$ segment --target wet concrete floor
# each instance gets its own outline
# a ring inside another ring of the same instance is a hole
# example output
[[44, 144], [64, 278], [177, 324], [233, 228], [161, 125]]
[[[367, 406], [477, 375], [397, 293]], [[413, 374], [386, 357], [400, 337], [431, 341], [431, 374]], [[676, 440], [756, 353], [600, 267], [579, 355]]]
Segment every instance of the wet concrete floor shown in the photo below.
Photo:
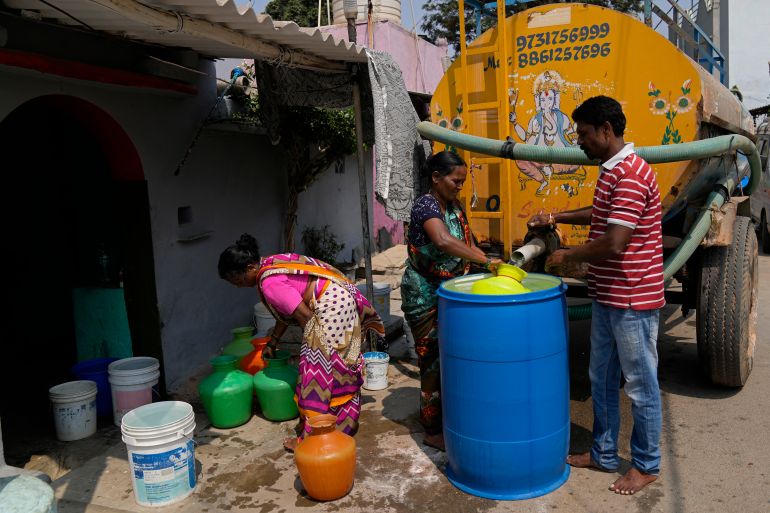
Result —
[[[153, 511], [182, 513], [215, 512], [277, 513], [302, 511], [402, 513], [504, 512], [719, 512], [760, 513], [770, 511], [770, 370], [770, 256], [761, 256], [759, 334], [753, 374], [742, 390], [716, 388], [706, 383], [698, 374], [694, 317], [683, 318], [677, 307], [667, 307], [662, 314], [659, 371], [663, 400], [662, 477], [635, 497], [622, 497], [607, 491], [607, 486], [618, 476], [580, 469], [573, 470], [568, 481], [559, 489], [540, 498], [513, 502], [486, 500], [463, 493], [450, 484], [445, 476], [446, 454], [421, 445], [422, 432], [417, 421], [418, 373], [403, 340], [395, 345], [387, 389], [375, 392], [365, 391], [361, 429], [356, 438], [358, 449], [356, 480], [351, 494], [335, 502], [319, 503], [305, 496], [291, 455], [282, 449], [282, 438], [291, 434], [295, 422], [273, 423], [257, 416], [241, 427], [222, 431], [211, 427], [202, 412], [198, 411], [196, 436], [199, 483], [194, 494], [181, 502]], [[151, 511], [137, 505], [133, 497], [125, 447], [109, 426], [99, 433], [110, 440], [107, 448], [54, 482], [61, 513], [114, 513]], [[592, 419], [590, 390], [587, 373], [589, 321], [570, 324], [571, 420], [571, 452], [585, 451], [590, 447]], [[622, 424], [620, 436], [624, 471], [628, 466], [631, 423], [628, 399], [621, 392]]]

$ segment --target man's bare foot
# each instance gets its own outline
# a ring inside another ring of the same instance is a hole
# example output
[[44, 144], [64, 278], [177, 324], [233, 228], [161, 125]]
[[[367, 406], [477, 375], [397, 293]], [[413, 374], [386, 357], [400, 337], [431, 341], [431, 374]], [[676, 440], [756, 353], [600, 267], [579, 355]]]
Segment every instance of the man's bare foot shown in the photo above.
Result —
[[578, 468], [589, 468], [597, 470], [604, 472], [614, 472], [614, 469], [607, 469], [602, 467], [592, 459], [590, 453], [581, 453], [583, 454], [568, 455], [567, 462], [570, 466]]
[[283, 445], [286, 450], [293, 453], [298, 445], [299, 441], [297, 437], [289, 437], [285, 439], [284, 440]]
[[647, 485], [653, 482], [657, 479], [657, 475], [643, 473], [637, 469], [632, 467], [629, 471], [614, 482], [609, 488], [609, 489], [617, 494], [628, 495], [632, 495], [642, 489]]
[[438, 433], [440, 434], [430, 435], [426, 434], [423, 440], [423, 444], [428, 445], [426, 446], [432, 447], [441, 451], [445, 451], [445, 446], [443, 433]]

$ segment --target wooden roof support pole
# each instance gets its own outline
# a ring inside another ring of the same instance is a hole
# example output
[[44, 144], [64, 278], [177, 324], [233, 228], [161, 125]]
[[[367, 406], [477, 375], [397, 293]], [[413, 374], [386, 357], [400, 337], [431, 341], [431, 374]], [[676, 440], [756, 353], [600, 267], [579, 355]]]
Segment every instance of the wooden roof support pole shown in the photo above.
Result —
[[[261, 59], [274, 59], [288, 57], [285, 52], [292, 48], [283, 49], [278, 45], [268, 43], [216, 24], [204, 20], [193, 18], [183, 14], [167, 12], [147, 6], [133, 0], [90, 0], [94, 2], [133, 21], [151, 26], [159, 30], [205, 38], [245, 50], [248, 54], [243, 56]], [[291, 65], [295, 67], [333, 71], [346, 72], [347, 68], [344, 63], [332, 61], [323, 58], [298, 51], [294, 51], [288, 60]]]
[[[374, 306], [373, 292], [372, 261], [372, 252], [369, 226], [367, 182], [364, 156], [362, 112], [360, 85], [361, 75], [358, 71], [358, 65], [352, 65], [352, 83], [355, 120], [357, 165], [359, 185], [362, 231], [364, 250], [366, 287], [366, 296], [371, 305]], [[370, 339], [370, 351], [376, 351], [374, 340]]]

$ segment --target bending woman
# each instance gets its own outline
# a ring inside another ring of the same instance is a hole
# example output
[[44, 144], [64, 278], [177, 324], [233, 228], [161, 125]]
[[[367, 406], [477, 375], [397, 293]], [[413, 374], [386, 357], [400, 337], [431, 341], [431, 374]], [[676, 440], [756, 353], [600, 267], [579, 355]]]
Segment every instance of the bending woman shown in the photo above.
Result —
[[355, 286], [337, 269], [319, 260], [296, 254], [281, 254], [260, 258], [257, 240], [245, 233], [234, 245], [228, 247], [220, 256], [218, 267], [220, 277], [238, 287], [257, 287], [263, 303], [277, 320], [266, 351], [270, 356], [289, 324], [297, 323], [304, 330], [299, 363], [299, 376], [295, 399], [299, 407], [302, 430], [300, 437], [287, 439], [284, 444], [291, 451], [310, 430], [305, 418], [329, 412], [337, 417], [337, 428], [352, 436], [357, 431], [360, 412], [360, 389], [362, 382], [362, 345], [371, 331], [378, 337], [384, 336], [383, 323], [371, 305]]
[[420, 373], [421, 388], [420, 401], [420, 421], [425, 430], [424, 444], [444, 450], [440, 393], [440, 384], [437, 303], [437, 289], [443, 281], [466, 274], [472, 262], [489, 265], [500, 263], [499, 259], [490, 259], [474, 243], [466, 217], [457, 200], [458, 193], [462, 190], [468, 172], [465, 162], [455, 153], [444, 151], [431, 156], [426, 163], [426, 170], [430, 180], [430, 192], [417, 198], [413, 206], [407, 235], [408, 259], [401, 286], [402, 308], [407, 322], [414, 337]]

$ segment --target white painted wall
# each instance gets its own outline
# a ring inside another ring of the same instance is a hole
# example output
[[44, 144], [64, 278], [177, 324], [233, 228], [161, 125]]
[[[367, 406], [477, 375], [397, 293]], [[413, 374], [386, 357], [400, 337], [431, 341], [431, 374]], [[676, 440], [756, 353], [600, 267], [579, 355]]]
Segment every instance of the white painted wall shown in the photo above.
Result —
[[[295, 235], [296, 249], [300, 252], [304, 251], [301, 239], [302, 229], [308, 226], [322, 227], [328, 224], [330, 230], [345, 247], [338, 257], [338, 261], [351, 261], [351, 251], [357, 248], [363, 252], [363, 241], [359, 185], [357, 166], [357, 159], [355, 155], [346, 158], [344, 173], [336, 174], [333, 167], [329, 169], [299, 197], [298, 224]], [[373, 216], [372, 203], [373, 187], [372, 180], [372, 158], [371, 151], [367, 151], [364, 159], [366, 167], [370, 239], [374, 236], [372, 229]]]
[[[189, 164], [178, 177], [170, 179], [163, 177], [155, 188], [154, 230], [156, 270], [160, 311], [168, 387], [172, 388], [229, 341], [231, 328], [250, 324], [254, 303], [259, 300], [254, 289], [239, 289], [220, 279], [216, 267], [220, 253], [243, 233], [248, 232], [258, 239], [262, 254], [270, 254], [279, 251], [286, 183], [274, 150], [263, 136], [206, 130], [199, 140]], [[209, 238], [190, 243], [177, 242], [177, 206], [192, 206], [193, 221], [199, 229], [214, 231]]]
[[770, 104], [770, 76], [769, 72], [770, 52], [770, 0], [739, 0], [730, 2], [729, 19], [729, 74], [730, 86], [738, 85], [743, 95], [745, 105], [749, 108]]
[[[140, 156], [149, 190], [157, 291], [167, 388], [174, 389], [230, 339], [230, 328], [249, 323], [257, 296], [255, 290], [239, 290], [219, 279], [216, 267], [219, 253], [245, 230], [257, 237], [265, 254], [279, 250], [286, 184], [276, 152], [262, 136], [205, 130], [180, 175], [175, 177], [174, 172], [200, 122], [208, 112], [215, 98], [214, 81], [203, 79], [199, 85], [200, 93], [195, 97], [178, 97], [66, 79], [0, 67], [0, 119], [28, 100], [47, 94], [71, 95], [91, 102], [111, 115], [131, 138]], [[194, 220], [201, 229], [213, 231], [211, 237], [192, 243], [178, 243], [177, 210], [178, 206], [192, 206]], [[203, 60], [200, 70], [214, 73], [213, 63]]]

